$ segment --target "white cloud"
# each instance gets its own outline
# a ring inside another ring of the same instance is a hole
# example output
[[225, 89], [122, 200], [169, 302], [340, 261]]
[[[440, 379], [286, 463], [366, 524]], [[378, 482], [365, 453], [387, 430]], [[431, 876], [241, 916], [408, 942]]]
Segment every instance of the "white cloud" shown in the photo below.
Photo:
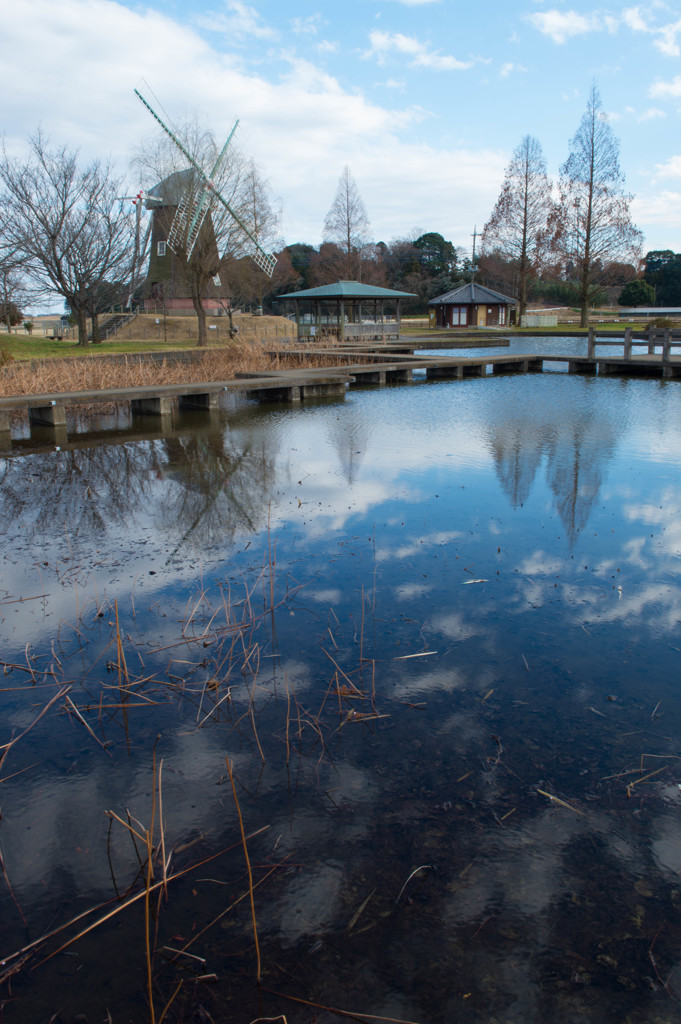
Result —
[[[660, 225], [664, 228], [663, 237], [668, 238], [669, 228], [681, 229], [681, 193], [667, 190], [656, 191], [652, 194], [635, 197], [631, 205], [632, 217], [637, 224]], [[660, 243], [657, 247], [661, 248], [666, 247]]]
[[652, 31], [642, 16], [640, 7], [626, 8], [622, 14], [623, 23], [633, 31], [642, 32]]
[[681, 18], [659, 27], [653, 26], [646, 20], [639, 7], [624, 9], [622, 16], [623, 23], [634, 32], [655, 36], [654, 45], [663, 55], [673, 57], [679, 56], [681, 50], [677, 41], [678, 36], [681, 31]]
[[[656, 107], [650, 107], [640, 113], [633, 106], [624, 106], [624, 114], [634, 119], [639, 123], [641, 123], [667, 117], [667, 115], [664, 111]], [[618, 115], [613, 112], [608, 115], [611, 120], [616, 120], [624, 115]]]
[[523, 66], [512, 62], [503, 63], [499, 73], [500, 77], [505, 78], [514, 72], [525, 72], [528, 70]]
[[449, 55], [443, 55], [438, 52], [430, 50], [426, 45], [415, 38], [398, 33], [392, 33], [375, 30], [370, 33], [371, 48], [362, 55], [367, 58], [375, 57], [380, 65], [385, 64], [390, 56], [396, 55], [408, 57], [411, 67], [427, 68], [438, 71], [445, 70], [465, 70], [472, 66], [472, 61], [465, 62]]
[[656, 164], [654, 180], [669, 178], [681, 178], [681, 156], [675, 155], [663, 164]]
[[297, 34], [317, 35], [322, 25], [322, 16], [318, 13], [307, 17], [295, 17], [291, 22], [292, 29]]
[[226, 0], [227, 13], [222, 14], [198, 15], [195, 23], [201, 27], [227, 34], [231, 40], [243, 40], [247, 38], [266, 39], [278, 39], [278, 32], [264, 23], [256, 9], [239, 0]]
[[681, 51], [677, 42], [677, 37], [681, 29], [681, 20], [678, 20], [656, 31], [659, 37], [654, 44], [665, 56], [670, 56], [675, 57], [680, 55]]
[[652, 98], [676, 98], [681, 97], [681, 75], [676, 75], [671, 81], [667, 82], [658, 80], [651, 85], [648, 91], [648, 95]]
[[666, 113], [658, 108], [652, 107], [647, 109], [637, 116], [637, 120], [640, 122], [644, 122], [666, 117]]
[[[240, 147], [257, 161], [284, 205], [283, 233], [287, 241], [319, 241], [325, 215], [342, 167], [348, 162], [363, 185], [363, 194], [377, 237], [396, 237], [405, 231], [405, 196], [409, 196], [408, 221], [441, 224], [443, 210], [447, 209], [447, 235], [466, 230], [473, 208], [483, 218], [494, 200], [508, 155], [488, 147], [477, 150], [444, 145], [433, 146], [411, 137], [403, 142], [401, 134], [426, 118], [423, 108], [374, 103], [358, 90], [349, 90], [311, 61], [288, 57], [273, 75], [269, 66], [247, 71], [242, 55], [219, 51], [193, 28], [151, 10], [133, 10], [111, 0], [18, 0], [3, 16], [3, 71], [6, 81], [22, 82], [5, 105], [3, 122], [9, 151], [19, 154], [39, 121], [54, 142], [80, 147], [83, 158], [113, 156], [124, 174], [132, 147], [155, 130], [153, 122], [131, 91], [143, 74], [171, 116], [178, 120], [196, 110], [203, 123], [225, 138], [237, 114], [241, 121]], [[35, 72], [26, 80], [22, 61], [29, 41]], [[51, 72], [55, 45], [59, 46], [61, 71], [55, 79]], [[156, 105], [153, 97], [142, 84], [140, 89]]]
[[607, 22], [597, 14], [583, 15], [571, 10], [566, 12], [553, 9], [548, 11], [536, 13], [528, 16], [527, 20], [543, 34], [547, 35], [557, 44], [563, 44], [570, 38], [596, 31], [602, 31], [605, 27], [610, 31], [614, 31], [614, 20], [610, 18]]

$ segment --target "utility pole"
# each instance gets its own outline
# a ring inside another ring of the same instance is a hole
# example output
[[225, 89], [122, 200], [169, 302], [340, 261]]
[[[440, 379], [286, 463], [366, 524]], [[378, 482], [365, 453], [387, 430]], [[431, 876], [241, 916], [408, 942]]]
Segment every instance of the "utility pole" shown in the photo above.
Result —
[[471, 270], [471, 284], [474, 285], [474, 276], [476, 271], [475, 262], [476, 250], [477, 228], [478, 227], [474, 226], [474, 231], [472, 235], [473, 241], [472, 257]]

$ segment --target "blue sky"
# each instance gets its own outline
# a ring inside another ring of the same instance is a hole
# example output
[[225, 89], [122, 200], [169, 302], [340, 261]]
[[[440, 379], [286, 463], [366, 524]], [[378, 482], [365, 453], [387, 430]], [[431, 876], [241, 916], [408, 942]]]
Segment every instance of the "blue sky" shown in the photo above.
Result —
[[258, 162], [281, 203], [283, 240], [318, 243], [344, 165], [349, 165], [367, 209], [375, 241], [410, 236], [414, 230], [439, 231], [462, 249], [469, 249], [474, 225], [480, 230], [491, 212], [512, 150], [528, 132], [541, 141], [551, 175], [559, 173], [594, 79], [621, 145], [621, 157], [635, 221], [645, 234], [645, 248], [681, 248], [681, 2], [599, 6], [580, 0], [488, 0], [475, 5], [457, 0], [290, 0], [191, 0], [140, 4], [111, 0], [13, 0], [0, 12], [0, 74], [4, 92], [0, 125], [10, 151], [20, 151], [27, 135], [40, 124], [54, 142], [79, 146], [84, 156], [108, 156], [127, 174], [131, 150], [154, 126], [132, 91], [136, 85], [152, 99], [151, 89], [174, 120], [196, 114], [221, 137], [227, 134], [235, 117], [240, 117], [239, 147]]

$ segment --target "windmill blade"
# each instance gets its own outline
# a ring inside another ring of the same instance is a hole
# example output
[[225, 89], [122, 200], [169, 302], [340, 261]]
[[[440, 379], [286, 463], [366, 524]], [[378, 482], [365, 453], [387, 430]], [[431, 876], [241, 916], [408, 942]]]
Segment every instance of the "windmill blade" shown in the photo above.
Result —
[[190, 258], [206, 217], [211, 210], [213, 203], [213, 198], [207, 188], [201, 188], [197, 195], [192, 195], [189, 189], [185, 190], [176, 211], [168, 236], [167, 242], [173, 252], [185, 251], [188, 259]]
[[230, 206], [220, 193], [216, 191], [215, 196], [216, 201], [220, 203], [235, 221], [253, 245], [254, 250], [247, 252], [251, 259], [271, 278], [275, 269], [277, 261], [276, 257], [269, 253], [261, 246], [256, 237], [243, 222], [242, 220]]
[[[268, 276], [272, 277], [276, 264], [276, 258], [265, 251], [254, 235], [230, 206], [224, 198], [215, 188], [212, 181], [171, 130], [162, 120], [139, 91], [135, 87], [134, 92], [205, 183], [205, 193], [211, 192], [215, 200], [220, 203], [239, 226], [254, 247], [254, 252], [248, 253], [254, 261]], [[187, 207], [192, 206], [191, 212], [186, 211], [182, 214], [189, 226], [190, 220], [199, 219], [199, 213], [186, 195], [183, 196]], [[237, 127], [237, 121], [218, 159], [214, 171], [218, 168]], [[200, 229], [200, 224], [194, 239], [194, 245]], [[177, 220], [180, 207], [172, 224]], [[180, 227], [180, 221], [178, 221], [178, 236]]]
[[[190, 258], [206, 217], [213, 207], [213, 197], [210, 187], [203, 185], [196, 196], [190, 196], [189, 189], [185, 191], [172, 223], [168, 238], [168, 243], [173, 251], [177, 252], [178, 247], [183, 247], [186, 252], [188, 258]], [[213, 167], [208, 182], [211, 187], [226, 156], [228, 148], [239, 124], [237, 119]]]

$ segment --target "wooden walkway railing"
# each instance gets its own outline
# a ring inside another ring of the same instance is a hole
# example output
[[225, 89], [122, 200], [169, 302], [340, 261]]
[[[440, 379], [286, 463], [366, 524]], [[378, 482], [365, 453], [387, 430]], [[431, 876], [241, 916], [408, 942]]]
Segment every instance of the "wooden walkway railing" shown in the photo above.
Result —
[[627, 327], [624, 332], [624, 341], [601, 338], [598, 338], [596, 328], [590, 327], [588, 333], [588, 346], [587, 359], [597, 359], [596, 348], [609, 347], [623, 348], [623, 358], [626, 362], [632, 359], [634, 347], [645, 348], [647, 355], [655, 355], [660, 348], [663, 362], [669, 362], [671, 358], [673, 349], [681, 349], [681, 329], [650, 328], [647, 338], [633, 338], [633, 329]]

